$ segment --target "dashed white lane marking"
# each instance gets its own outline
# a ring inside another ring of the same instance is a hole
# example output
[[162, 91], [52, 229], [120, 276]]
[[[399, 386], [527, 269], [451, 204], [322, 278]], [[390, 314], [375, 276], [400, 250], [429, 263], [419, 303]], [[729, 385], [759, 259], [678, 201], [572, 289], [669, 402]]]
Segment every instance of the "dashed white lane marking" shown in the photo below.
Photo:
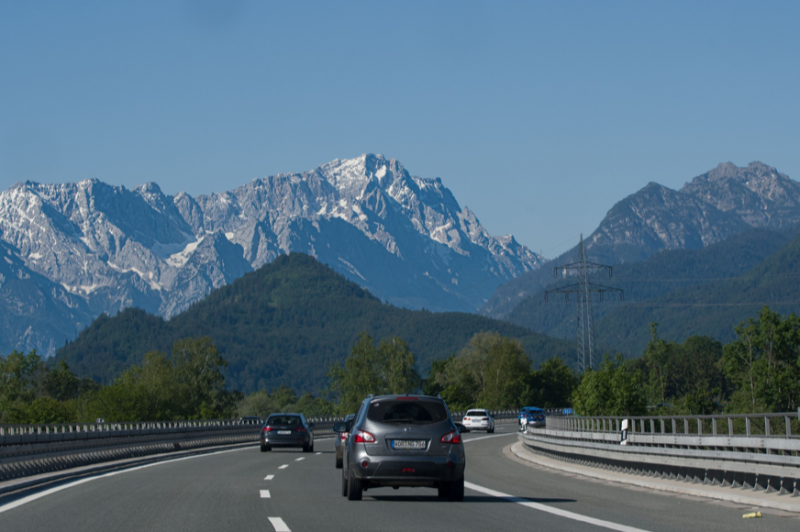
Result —
[[469, 482], [465, 482], [464, 486], [469, 489], [495, 497], [500, 498], [537, 510], [573, 520], [621, 532], [648, 532], [644, 530], [637, 528], [598, 519], [567, 511], [542, 504], [528, 501], [527, 499], [517, 497], [477, 485]]
[[264, 480], [272, 480], [274, 477], [274, 475], [269, 475], [265, 477]]
[[0, 513], [13, 509], [46, 496], [84, 483], [125, 473], [169, 463], [227, 453], [250, 449], [252, 447], [248, 446], [242, 448], [184, 457], [161, 461], [111, 472], [97, 476], [85, 478], [66, 484], [49, 489], [20, 499], [0, 507]]
[[277, 517], [268, 517], [269, 520], [273, 526], [276, 532], [291, 532], [291, 531], [286, 524], [281, 518]]
[[323, 454], [321, 453], [323, 452], [317, 452], [314, 454], [319, 455]]
[[260, 498], [264, 499], [265, 498], [271, 498], [270, 491], [268, 490], [260, 490]]
[[288, 465], [290, 464], [285, 464], [281, 466], [277, 469], [284, 469], [290, 466]]
[[304, 457], [300, 457], [296, 459], [296, 461], [300, 461], [304, 460]]

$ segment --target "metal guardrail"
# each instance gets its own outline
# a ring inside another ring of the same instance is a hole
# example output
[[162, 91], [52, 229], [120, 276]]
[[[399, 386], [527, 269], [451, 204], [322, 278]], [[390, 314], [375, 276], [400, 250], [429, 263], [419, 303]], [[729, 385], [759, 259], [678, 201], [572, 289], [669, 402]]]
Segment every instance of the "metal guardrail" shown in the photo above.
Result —
[[597, 417], [548, 416], [546, 428], [527, 430], [523, 437], [524, 444], [533, 450], [565, 460], [652, 476], [742, 488], [748, 488], [800, 495], [800, 421], [797, 413], [688, 416]]
[[[0, 425], [0, 481], [127, 458], [133, 458], [227, 445], [258, 443], [261, 423], [256, 420], [223, 419], [219, 420], [153, 422], [83, 423], [23, 425]], [[307, 420], [315, 424], [312, 430], [316, 438], [328, 436], [336, 418], [328, 417]]]
[[[501, 410], [495, 411], [489, 410], [490, 414], [497, 421], [518, 420], [518, 411], [514, 410]], [[451, 418], [456, 422], [460, 422], [463, 418], [466, 412], [459, 411], [457, 412], [451, 412]]]
[[[14, 425], [0, 425], [0, 481], [127, 458], [132, 458], [225, 445], [232, 445], [258, 442], [262, 421], [252, 418], [186, 421], [115, 422]], [[307, 419], [315, 425], [312, 430], [316, 438], [332, 437], [331, 427], [342, 418], [331, 416]], [[516, 420], [516, 411], [492, 411], [493, 416], [497, 421]], [[452, 417], [456, 422], [462, 419], [464, 412], [453, 412]]]

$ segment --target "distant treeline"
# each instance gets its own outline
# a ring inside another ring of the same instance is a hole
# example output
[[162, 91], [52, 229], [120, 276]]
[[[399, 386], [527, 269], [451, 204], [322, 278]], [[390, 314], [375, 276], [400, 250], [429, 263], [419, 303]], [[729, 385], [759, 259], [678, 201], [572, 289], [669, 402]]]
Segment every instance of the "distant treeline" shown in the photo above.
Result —
[[130, 367], [109, 385], [100, 385], [91, 379], [75, 377], [63, 359], [50, 366], [35, 353], [14, 353], [0, 359], [0, 423], [90, 422], [99, 417], [107, 421], [163, 420], [229, 418], [292, 411], [314, 416], [352, 413], [367, 394], [423, 393], [443, 396], [453, 411], [469, 408], [514, 409], [525, 405], [549, 408], [573, 406], [580, 415], [704, 414], [795, 411], [800, 403], [800, 318], [793, 314], [785, 318], [764, 306], [759, 315], [735, 327], [736, 339], [725, 345], [708, 337], [694, 336], [681, 343], [661, 340], [656, 323], [650, 325], [651, 340], [641, 358], [625, 360], [621, 355], [605, 356], [597, 369], [578, 375], [557, 356], [534, 368], [520, 340], [493, 333], [476, 333], [461, 350], [433, 363], [427, 379], [420, 378], [416, 358], [402, 338], [392, 335], [377, 342], [362, 332], [343, 364], [330, 364], [327, 374], [329, 385], [320, 397], [298, 395], [287, 386], [247, 394], [227, 390], [222, 369], [228, 364], [208, 337], [186, 338], [175, 342], [170, 353], [155, 351], [147, 353], [142, 364]]

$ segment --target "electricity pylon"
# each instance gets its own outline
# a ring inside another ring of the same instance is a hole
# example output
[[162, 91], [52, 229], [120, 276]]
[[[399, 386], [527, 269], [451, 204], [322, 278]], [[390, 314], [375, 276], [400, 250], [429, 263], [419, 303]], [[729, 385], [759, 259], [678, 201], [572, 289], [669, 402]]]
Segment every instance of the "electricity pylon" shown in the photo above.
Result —
[[579, 282], [545, 291], [545, 301], [549, 301], [549, 293], [563, 293], [567, 302], [571, 293], [575, 293], [577, 298], [577, 345], [579, 369], [582, 374], [588, 368], [595, 369], [594, 350], [594, 331], [592, 297], [592, 293], [599, 293], [602, 302], [604, 293], [619, 293], [620, 300], [624, 300], [624, 290], [616, 288], [597, 284], [589, 281], [590, 272], [594, 270], [607, 270], [609, 279], [612, 275], [612, 267], [588, 261], [586, 257], [584, 242], [581, 233], [579, 248], [579, 258], [578, 262], [554, 267], [554, 277], [558, 278], [560, 270], [566, 278], [569, 272], [573, 272]]

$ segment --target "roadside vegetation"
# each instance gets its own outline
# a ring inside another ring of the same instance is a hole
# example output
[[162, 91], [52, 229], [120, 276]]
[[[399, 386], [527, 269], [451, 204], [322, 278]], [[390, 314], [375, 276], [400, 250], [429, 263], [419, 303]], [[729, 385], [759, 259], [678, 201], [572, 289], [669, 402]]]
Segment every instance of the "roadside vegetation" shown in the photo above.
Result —
[[169, 353], [154, 350], [145, 354], [143, 363], [131, 366], [107, 386], [75, 375], [64, 360], [46, 362], [34, 352], [0, 356], [0, 424], [112, 421], [204, 419], [256, 416], [265, 417], [274, 412], [302, 412], [308, 417], [352, 414], [367, 394], [423, 393], [442, 396], [454, 412], [477, 406], [494, 410], [515, 409], [525, 405], [546, 408], [572, 407], [580, 415], [704, 414], [796, 411], [800, 403], [800, 317], [793, 314], [786, 318], [764, 306], [760, 313], [735, 327], [736, 339], [725, 345], [709, 337], [693, 336], [681, 343], [661, 339], [656, 322], [650, 325], [651, 338], [641, 358], [625, 360], [621, 355], [604, 355], [598, 368], [578, 375], [557, 355], [535, 368], [521, 341], [493, 332], [477, 332], [460, 350], [432, 363], [427, 378], [420, 377], [417, 358], [403, 338], [393, 335], [377, 341], [363, 331], [343, 363], [331, 363], [327, 370], [328, 387], [318, 396], [307, 393], [300, 396], [286, 385], [245, 395], [226, 388], [225, 373], [227, 362], [209, 337], [186, 338], [175, 341]]

